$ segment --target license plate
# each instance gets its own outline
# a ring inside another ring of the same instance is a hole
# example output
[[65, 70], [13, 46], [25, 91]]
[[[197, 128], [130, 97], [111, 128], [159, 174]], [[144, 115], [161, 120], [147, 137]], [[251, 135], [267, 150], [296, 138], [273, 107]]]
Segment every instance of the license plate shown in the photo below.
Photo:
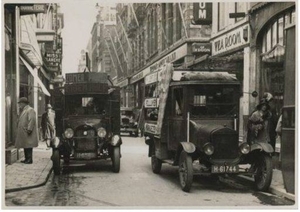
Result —
[[222, 165], [212, 165], [212, 173], [235, 173], [239, 172], [239, 166], [237, 165], [228, 166]]
[[94, 153], [75, 153], [75, 158], [80, 159], [89, 159], [97, 157], [96, 156], [96, 154]]

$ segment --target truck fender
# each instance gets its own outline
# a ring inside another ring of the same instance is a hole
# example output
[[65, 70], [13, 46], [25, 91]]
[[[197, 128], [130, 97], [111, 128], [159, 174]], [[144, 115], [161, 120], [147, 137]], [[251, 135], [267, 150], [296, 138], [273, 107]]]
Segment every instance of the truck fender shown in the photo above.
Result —
[[190, 154], [190, 153], [194, 153], [196, 149], [195, 145], [193, 143], [187, 142], [180, 142], [181, 145], [184, 151]]
[[273, 147], [269, 144], [267, 143], [255, 143], [251, 145], [251, 152], [255, 150], [258, 150], [263, 151], [267, 153], [273, 153], [274, 151]]
[[119, 135], [115, 135], [113, 136], [112, 137], [110, 143], [110, 145], [115, 147], [116, 146], [120, 146], [122, 144], [122, 140], [120, 136]]
[[53, 148], [57, 148], [62, 145], [61, 144], [61, 143], [59, 138], [57, 137], [56, 137], [50, 141], [50, 146], [52, 146]]

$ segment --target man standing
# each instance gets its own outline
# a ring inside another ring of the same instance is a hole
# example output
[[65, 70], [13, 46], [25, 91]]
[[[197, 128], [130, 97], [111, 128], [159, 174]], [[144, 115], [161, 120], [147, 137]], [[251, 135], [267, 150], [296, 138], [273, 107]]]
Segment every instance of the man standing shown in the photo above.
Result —
[[19, 106], [20, 112], [19, 118], [17, 124], [17, 132], [15, 146], [17, 148], [24, 148], [25, 160], [21, 161], [22, 162], [26, 164], [32, 164], [33, 162], [32, 157], [32, 153], [33, 147], [37, 147], [38, 145], [38, 137], [36, 119], [36, 113], [33, 108], [28, 105], [29, 103], [26, 97], [21, 97], [18, 102]]
[[50, 147], [51, 142], [55, 137], [56, 133], [55, 132], [55, 113], [56, 112], [52, 111], [52, 106], [49, 104], [47, 104], [46, 111], [42, 116], [41, 125], [42, 128], [43, 140], [46, 141], [47, 146]]

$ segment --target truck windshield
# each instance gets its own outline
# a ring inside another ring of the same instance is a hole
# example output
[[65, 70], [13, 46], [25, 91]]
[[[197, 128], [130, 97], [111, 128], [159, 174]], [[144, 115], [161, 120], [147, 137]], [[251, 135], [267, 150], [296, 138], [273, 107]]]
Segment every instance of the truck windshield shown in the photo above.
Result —
[[239, 94], [239, 86], [233, 85], [203, 85], [199, 86], [195, 86], [191, 87], [190, 92], [190, 97], [188, 98], [189, 106], [189, 110], [192, 116], [207, 117], [218, 117], [222, 116], [225, 117], [234, 115], [238, 112]]
[[84, 97], [82, 96], [71, 95], [73, 96], [67, 96], [65, 101], [66, 115], [97, 115], [105, 113], [106, 108], [107, 104], [107, 96], [101, 95]]

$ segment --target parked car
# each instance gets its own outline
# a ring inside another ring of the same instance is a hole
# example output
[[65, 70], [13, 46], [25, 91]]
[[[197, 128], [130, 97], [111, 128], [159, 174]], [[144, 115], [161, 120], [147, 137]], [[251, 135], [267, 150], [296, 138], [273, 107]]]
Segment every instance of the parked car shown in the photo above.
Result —
[[138, 124], [136, 118], [136, 114], [134, 113], [134, 109], [129, 107], [121, 107], [120, 111], [121, 113], [121, 127], [120, 129], [121, 133], [129, 133], [131, 137], [133, 134], [136, 138], [138, 135]]

